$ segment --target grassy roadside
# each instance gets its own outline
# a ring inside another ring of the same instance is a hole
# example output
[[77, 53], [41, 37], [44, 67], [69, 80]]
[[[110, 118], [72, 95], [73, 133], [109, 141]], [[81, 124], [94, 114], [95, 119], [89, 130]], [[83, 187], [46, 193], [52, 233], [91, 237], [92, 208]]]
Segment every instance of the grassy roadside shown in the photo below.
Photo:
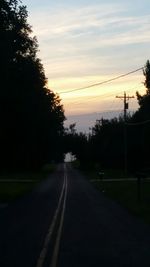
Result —
[[12, 201], [26, 194], [32, 190], [37, 183], [36, 181], [32, 182], [6, 182], [0, 183], [0, 203], [7, 203]]
[[[104, 179], [106, 180], [109, 179], [121, 179], [136, 178], [130, 173], [126, 173], [122, 170], [118, 169], [119, 170], [108, 169], [110, 170], [104, 170]], [[87, 169], [83, 171], [86, 173], [90, 180], [92, 180], [90, 179], [96, 180], [100, 179], [99, 172], [103, 171], [103, 170], [95, 170], [91, 169]]]
[[55, 169], [55, 166], [53, 165], [45, 165], [42, 170], [38, 172], [28, 172], [10, 173], [0, 174], [0, 203], [7, 203], [12, 201], [32, 191], [33, 189], [37, 184], [48, 176], [48, 174], [52, 173]]
[[[113, 173], [109, 170], [105, 172], [108, 174], [102, 181], [99, 178], [98, 174], [95, 172], [86, 170], [85, 174], [93, 185], [97, 187], [99, 191], [103, 192], [104, 195], [114, 200], [124, 207], [128, 209], [130, 213], [131, 213], [141, 218], [146, 222], [150, 223], [150, 180], [145, 179], [141, 180], [140, 191], [140, 201], [139, 199], [138, 190], [138, 186], [137, 181], [130, 181], [126, 179], [126, 181], [119, 181], [119, 178], [125, 178], [123, 175], [120, 175], [120, 171], [114, 171]], [[118, 177], [118, 181], [107, 181], [107, 178], [112, 179], [117, 179]], [[132, 178], [130, 175], [126, 177], [127, 178]]]

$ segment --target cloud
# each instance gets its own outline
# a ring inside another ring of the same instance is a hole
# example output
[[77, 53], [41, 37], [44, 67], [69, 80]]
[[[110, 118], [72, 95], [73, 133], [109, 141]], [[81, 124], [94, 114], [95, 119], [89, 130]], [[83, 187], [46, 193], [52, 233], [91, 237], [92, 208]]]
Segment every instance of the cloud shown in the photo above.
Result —
[[149, 24], [150, 20], [150, 15], [134, 15], [130, 16], [125, 12], [125, 8], [121, 5], [102, 5], [93, 5], [86, 7], [75, 8], [70, 7], [63, 9], [62, 7], [57, 10], [49, 7], [47, 9], [37, 10], [32, 13], [32, 17], [30, 17], [31, 24], [33, 24], [34, 31], [38, 38], [40, 45], [40, 55], [42, 58], [48, 75], [60, 76], [69, 75], [82, 75], [89, 74], [90, 70], [95, 73], [99, 61], [103, 66], [104, 60], [114, 61], [114, 51], [117, 58], [122, 55], [122, 51], [119, 52], [118, 48], [122, 47], [126, 47], [126, 54], [128, 53], [130, 59], [130, 54], [135, 52], [129, 46], [136, 44], [139, 45], [143, 44], [145, 45], [149, 44], [150, 38]]
[[[142, 12], [140, 6], [135, 9], [135, 4], [128, 1], [124, 2], [116, 1], [108, 1], [110, 4], [106, 4], [102, 1], [98, 1], [102, 4], [89, 4], [89, 2], [85, 5], [77, 3], [73, 5], [69, 4], [64, 5], [62, 0], [62, 4], [50, 4], [49, 1], [45, 0], [48, 5], [37, 7], [30, 12], [29, 23], [33, 26], [34, 34], [38, 37], [40, 49], [39, 55], [44, 65], [49, 82], [50, 87], [56, 92], [60, 92], [69, 89], [81, 87], [87, 84], [107, 79], [138, 68], [145, 64], [148, 56], [150, 37], [149, 24], [150, 26], [150, 16], [148, 12]], [[80, 113], [97, 110], [100, 108], [99, 98], [93, 99], [91, 103], [89, 98], [98, 95], [98, 88], [91, 90], [76, 94], [61, 95], [67, 113]], [[130, 77], [128, 76], [126, 80], [111, 84], [100, 89], [102, 93], [113, 92], [117, 92], [127, 90], [133, 86], [138, 81], [143, 81], [141, 75], [137, 75]], [[109, 104], [112, 99], [101, 97], [101, 109], [108, 108]], [[141, 6], [145, 5], [142, 2]], [[74, 101], [78, 102], [75, 105]]]
[[[103, 26], [103, 18], [108, 19], [108, 15], [109, 17], [121, 9], [119, 7], [115, 5], [113, 7], [109, 5], [90, 5], [92, 6], [82, 7], [68, 7], [55, 9], [51, 9], [51, 7], [37, 11], [34, 14], [32, 11], [32, 17], [30, 17], [30, 20], [35, 26], [38, 25], [38, 29], [39, 35], [43, 36], [49, 32], [53, 35], [58, 35], [63, 34], [63, 35], [71, 32], [74, 30], [83, 29], [87, 29], [88, 27], [92, 27]], [[44, 26], [47, 25], [47, 27]]]
[[46, 10], [39, 11], [32, 14], [32, 17], [30, 17], [31, 24], [33, 24], [35, 33], [38, 35], [39, 39], [50, 41], [60, 39], [60, 41], [62, 37], [65, 42], [69, 41], [72, 39], [80, 38], [81, 36], [85, 37], [85, 36], [89, 37], [95, 35], [101, 34], [104, 38], [108, 33], [110, 36], [118, 33], [123, 31], [128, 32], [132, 32], [132, 29], [141, 29], [148, 33], [149, 24], [150, 20], [150, 16], [133, 16], [125, 15], [125, 11], [123, 7], [114, 5], [113, 6], [107, 5], [99, 5], [93, 6], [78, 8], [62, 8], [54, 11], [49, 8]]

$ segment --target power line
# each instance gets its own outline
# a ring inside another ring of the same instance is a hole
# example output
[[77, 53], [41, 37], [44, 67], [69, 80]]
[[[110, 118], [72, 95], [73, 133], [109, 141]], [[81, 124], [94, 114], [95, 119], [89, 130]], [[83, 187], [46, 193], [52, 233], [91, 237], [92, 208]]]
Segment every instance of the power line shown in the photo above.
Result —
[[[93, 96], [76, 97], [74, 98], [78, 100], [74, 100], [73, 101], [71, 100], [70, 104], [75, 105], [82, 105], [84, 103], [90, 102], [94, 100], [92, 99], [96, 99], [100, 98], [100, 100], [104, 98], [106, 99], [111, 97], [114, 96], [115, 92], [116, 93], [116, 90], [113, 90], [113, 91], [102, 94], [97, 95]], [[138, 83], [137, 85], [132, 88], [126, 90], [126, 92], [132, 92], [133, 90], [137, 90], [140, 88], [136, 88], [140, 85], [142, 84]], [[122, 91], [118, 92], [117, 92], [118, 94], [124, 92]], [[78, 98], [79, 99], [81, 100], [79, 102]]]
[[150, 120], [146, 120], [146, 121], [134, 123], [125, 123], [126, 125], [131, 126], [136, 126], [145, 124], [150, 123]]
[[82, 90], [97, 86], [105, 84], [110, 82], [124, 77], [139, 71], [140, 70], [144, 69], [143, 68], [142, 66], [141, 68], [139, 68], [130, 72], [129, 72], [125, 74], [123, 74], [119, 76], [106, 80], [102, 82], [95, 83], [88, 86], [77, 88], [70, 90], [60, 92], [59, 94], [64, 94], [73, 92]]

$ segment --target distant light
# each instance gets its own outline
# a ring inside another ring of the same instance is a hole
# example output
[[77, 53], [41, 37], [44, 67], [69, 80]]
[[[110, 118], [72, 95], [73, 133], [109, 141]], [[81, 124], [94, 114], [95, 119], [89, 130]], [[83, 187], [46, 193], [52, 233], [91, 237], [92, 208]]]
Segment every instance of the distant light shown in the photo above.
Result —
[[63, 161], [68, 162], [72, 162], [77, 159], [76, 158], [71, 152], [69, 152], [65, 154], [65, 160]]

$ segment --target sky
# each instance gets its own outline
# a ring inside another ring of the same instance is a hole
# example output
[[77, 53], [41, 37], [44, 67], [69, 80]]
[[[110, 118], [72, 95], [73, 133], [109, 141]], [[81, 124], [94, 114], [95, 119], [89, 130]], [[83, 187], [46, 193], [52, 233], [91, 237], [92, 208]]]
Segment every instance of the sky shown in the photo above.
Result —
[[[123, 101], [115, 96], [122, 96], [125, 90], [130, 95], [134, 95], [137, 90], [141, 93], [146, 92], [143, 84], [144, 78], [142, 70], [135, 72], [135, 73], [105, 84], [85, 89], [72, 92], [66, 92], [104, 81], [143, 67], [149, 58], [150, 34], [150, 0], [128, 0], [124, 1], [118, 0], [57, 0], [53, 1], [47, 0], [23, 0], [23, 4], [26, 5], [29, 14], [28, 21], [33, 30], [33, 35], [37, 36], [39, 47], [38, 57], [42, 60], [50, 89], [59, 94], [65, 109], [65, 114], [67, 118], [75, 116], [86, 115], [94, 113], [112, 112], [123, 109]], [[138, 108], [136, 97], [130, 100], [130, 110], [134, 110]]]

